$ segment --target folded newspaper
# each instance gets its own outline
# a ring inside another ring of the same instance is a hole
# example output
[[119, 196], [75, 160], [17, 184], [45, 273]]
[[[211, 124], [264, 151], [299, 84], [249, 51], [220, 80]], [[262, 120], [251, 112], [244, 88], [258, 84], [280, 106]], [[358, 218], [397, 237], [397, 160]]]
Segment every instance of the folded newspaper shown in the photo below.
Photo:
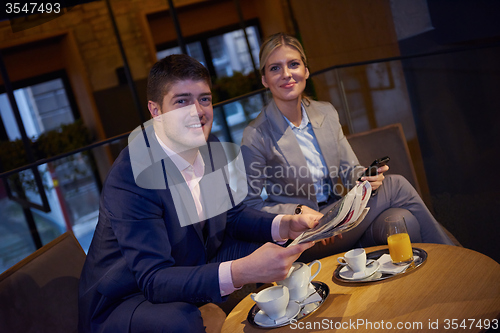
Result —
[[335, 236], [343, 233], [356, 227], [364, 218], [370, 209], [366, 206], [371, 194], [372, 188], [369, 181], [359, 182], [355, 187], [354, 187], [341, 199], [337, 201], [334, 205], [319, 221], [318, 225], [314, 228], [304, 232], [292, 242], [289, 246], [306, 242], [317, 241]]

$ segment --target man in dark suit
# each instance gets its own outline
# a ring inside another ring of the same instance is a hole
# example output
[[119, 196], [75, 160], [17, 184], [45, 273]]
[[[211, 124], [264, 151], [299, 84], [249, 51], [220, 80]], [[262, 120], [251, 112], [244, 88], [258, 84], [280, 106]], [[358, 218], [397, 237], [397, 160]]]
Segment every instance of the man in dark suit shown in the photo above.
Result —
[[102, 191], [98, 223], [81, 277], [79, 298], [80, 332], [196, 332], [205, 330], [198, 306], [210, 302], [222, 302], [231, 293], [245, 284], [259, 282], [266, 283], [284, 279], [293, 262], [313, 243], [307, 243], [285, 248], [274, 243], [295, 238], [302, 232], [317, 224], [317, 217], [310, 215], [276, 215], [254, 210], [238, 202], [246, 196], [231, 187], [226, 151], [210, 132], [213, 120], [209, 73], [198, 61], [186, 55], [172, 55], [156, 63], [151, 70], [148, 80], [148, 106], [153, 119], [130, 136], [128, 147], [124, 149], [111, 168]]

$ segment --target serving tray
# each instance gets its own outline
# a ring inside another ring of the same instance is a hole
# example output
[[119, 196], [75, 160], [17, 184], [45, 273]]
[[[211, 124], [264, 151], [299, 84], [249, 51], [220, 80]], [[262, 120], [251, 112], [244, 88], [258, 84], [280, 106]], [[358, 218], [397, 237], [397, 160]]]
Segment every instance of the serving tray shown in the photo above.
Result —
[[322, 300], [302, 306], [298, 314], [287, 322], [274, 325], [266, 326], [262, 326], [255, 322], [255, 316], [260, 310], [256, 303], [249, 312], [247, 318], [248, 322], [255, 327], [260, 328], [267, 329], [285, 326], [290, 324], [292, 320], [298, 321], [304, 318], [319, 309], [324, 302], [328, 296], [330, 292], [328, 285], [322, 282], [318, 281], [311, 281], [317, 293], [321, 296]]
[[[427, 252], [423, 249], [412, 247], [413, 252], [414, 260], [403, 272], [395, 274], [389, 274], [378, 271], [372, 275], [368, 277], [361, 279], [354, 280], [350, 279], [345, 279], [340, 276], [339, 273], [343, 266], [341, 265], [338, 266], [333, 275], [336, 280], [346, 283], [359, 283], [374, 282], [396, 277], [409, 273], [421, 266], [425, 262], [427, 258]], [[385, 254], [389, 254], [389, 249], [388, 248], [379, 250], [367, 253], [367, 259], [371, 259], [378, 260], [381, 256]]]

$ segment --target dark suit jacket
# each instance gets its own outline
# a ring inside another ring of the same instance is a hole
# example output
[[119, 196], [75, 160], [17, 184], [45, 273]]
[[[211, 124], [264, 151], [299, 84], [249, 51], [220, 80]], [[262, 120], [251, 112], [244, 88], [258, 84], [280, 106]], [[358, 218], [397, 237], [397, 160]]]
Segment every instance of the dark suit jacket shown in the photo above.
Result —
[[[121, 153], [113, 165], [105, 183], [101, 196], [99, 218], [94, 236], [81, 277], [79, 294], [80, 332], [98, 331], [104, 327], [113, 327], [116, 332], [128, 332], [130, 319], [135, 308], [145, 299], [153, 303], [170, 302], [187, 302], [196, 304], [222, 301], [219, 288], [218, 269], [220, 263], [209, 263], [216, 255], [228, 234], [237, 239], [259, 242], [271, 241], [271, 225], [274, 215], [260, 212], [240, 204], [226, 212], [207, 220], [208, 236], [205, 243], [199, 224], [180, 225], [169, 184], [180, 180], [182, 176], [178, 170], [169, 167], [170, 160], [165, 154], [162, 159], [154, 158], [148, 170], [159, 175], [156, 179], [158, 189], [139, 188], [136, 181], [141, 175], [134, 177], [131, 164], [130, 151], [140, 151], [141, 146], [148, 156], [148, 149], [157, 154], [161, 149], [151, 128], [146, 129], [149, 148], [144, 147], [144, 137], [138, 134]], [[213, 159], [213, 151], [205, 149], [202, 153], [206, 168], [214, 170], [226, 162]], [[194, 202], [187, 202], [184, 210], [194, 209]], [[218, 141], [213, 137], [209, 137], [208, 148]]]

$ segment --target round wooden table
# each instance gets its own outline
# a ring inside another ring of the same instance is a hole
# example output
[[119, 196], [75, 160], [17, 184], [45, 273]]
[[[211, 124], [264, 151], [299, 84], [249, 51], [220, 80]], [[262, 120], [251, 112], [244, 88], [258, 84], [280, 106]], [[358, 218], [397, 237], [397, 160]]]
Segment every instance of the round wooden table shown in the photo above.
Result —
[[[344, 253], [321, 259], [322, 269], [315, 279], [329, 285], [330, 293], [324, 303], [317, 311], [295, 323], [271, 330], [276, 332], [317, 331], [338, 330], [342, 332], [368, 332], [389, 330], [411, 332], [431, 331], [436, 332], [479, 332], [488, 327], [500, 329], [500, 265], [492, 259], [480, 253], [460, 247], [434, 244], [413, 244], [414, 247], [424, 249], [428, 254], [426, 262], [416, 269], [397, 277], [370, 283], [341, 283], [332, 276], [338, 265], [336, 258]], [[221, 332], [262, 332], [263, 328], [256, 328], [247, 321], [247, 315], [255, 303], [247, 296], [232, 311], [227, 317]], [[367, 253], [388, 247], [386, 246], [366, 248]]]

